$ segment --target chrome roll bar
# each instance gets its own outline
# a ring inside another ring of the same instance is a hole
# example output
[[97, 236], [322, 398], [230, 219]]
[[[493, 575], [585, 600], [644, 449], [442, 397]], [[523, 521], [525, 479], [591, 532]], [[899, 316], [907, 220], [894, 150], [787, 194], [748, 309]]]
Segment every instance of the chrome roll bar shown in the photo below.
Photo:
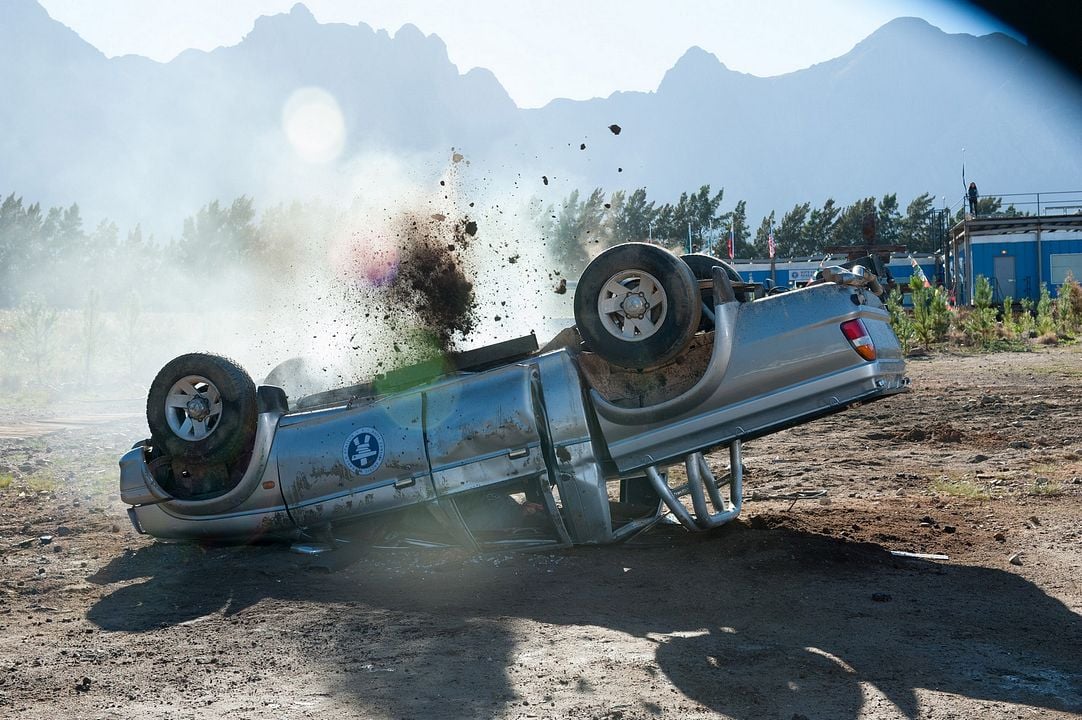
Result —
[[[741, 445], [740, 440], [734, 440], [729, 447], [730, 461], [730, 473], [728, 481], [721, 484], [728, 484], [728, 499], [723, 496], [719, 485], [701, 452], [688, 455], [685, 460], [688, 481], [687, 486], [673, 490], [654, 466], [647, 467], [646, 472], [655, 491], [678, 522], [690, 531], [702, 531], [717, 527], [736, 518], [742, 510], [742, 493], [743, 475]], [[694, 515], [679, 499], [683, 494], [691, 494]], [[714, 511], [707, 506], [707, 495]]]

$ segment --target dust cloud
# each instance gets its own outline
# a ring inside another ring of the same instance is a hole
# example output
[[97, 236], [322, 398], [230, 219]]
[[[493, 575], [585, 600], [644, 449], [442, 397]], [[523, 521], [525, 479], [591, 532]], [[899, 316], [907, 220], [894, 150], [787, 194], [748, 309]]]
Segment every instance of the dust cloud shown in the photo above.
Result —
[[[349, 163], [340, 184], [350, 196], [311, 198], [261, 207], [255, 198], [250, 222], [230, 240], [213, 218], [227, 218], [237, 205], [218, 207], [219, 215], [193, 215], [181, 238], [162, 234], [144, 243], [156, 262], [151, 271], [139, 264], [148, 253], [117, 252], [108, 267], [98, 268], [102, 301], [98, 320], [89, 320], [77, 301], [60, 308], [53, 355], [39, 375], [12, 350], [14, 308], [0, 318], [0, 352], [16, 387], [43, 385], [59, 396], [75, 386], [133, 399], [144, 398], [151, 379], [166, 361], [183, 353], [205, 351], [233, 357], [259, 382], [283, 362], [294, 371], [291, 396], [362, 382], [391, 369], [534, 332], [542, 342], [570, 322], [570, 300], [554, 291], [562, 277], [534, 220], [532, 189], [491, 177], [461, 150], [452, 150], [436, 173], [430, 160], [369, 156]], [[26, 287], [46, 286], [50, 278], [27, 272], [22, 279]], [[87, 348], [87, 327], [97, 323], [97, 348]]]

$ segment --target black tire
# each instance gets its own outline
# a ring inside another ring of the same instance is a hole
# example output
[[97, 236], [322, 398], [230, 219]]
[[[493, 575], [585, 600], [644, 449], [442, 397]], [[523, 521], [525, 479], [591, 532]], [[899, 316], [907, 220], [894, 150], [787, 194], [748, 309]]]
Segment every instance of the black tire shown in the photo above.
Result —
[[[248, 374], [237, 364], [225, 357], [202, 353], [191, 353], [176, 358], [165, 365], [152, 382], [147, 402], [147, 418], [153, 442], [169, 456], [203, 464], [231, 464], [250, 449], [254, 441], [258, 412], [256, 388]], [[186, 417], [185, 409], [167, 406], [170, 392], [183, 380], [192, 376], [203, 378], [215, 387], [221, 399], [220, 413], [205, 422], [208, 430], [205, 436], [194, 439], [183, 437], [174, 426]]]
[[691, 270], [697, 280], [708, 280], [712, 279], [711, 269], [715, 266], [722, 266], [731, 282], [740, 283], [745, 282], [736, 269], [728, 262], [706, 254], [686, 254], [680, 258]]
[[[718, 258], [705, 254], [686, 254], [680, 258], [691, 270], [697, 280], [712, 280], [712, 267], [721, 266], [732, 283], [744, 283], [743, 279], [731, 264]], [[701, 301], [713, 312], [715, 305], [712, 285], [700, 290]], [[713, 330], [713, 323], [704, 315], [700, 322], [699, 329], [703, 331]], [[739, 292], [735, 294], [739, 300], [743, 301], [747, 300], [746, 293]]]
[[[684, 350], [697, 330], [701, 314], [701, 304], [697, 283], [689, 267], [673, 254], [659, 247], [643, 243], [625, 243], [604, 251], [587, 266], [577, 285], [574, 302], [575, 317], [579, 332], [587, 348], [611, 363], [622, 367], [644, 369], [664, 364]], [[601, 308], [603, 292], [617, 298], [605, 288], [613, 283], [626, 293], [625, 300], [637, 294], [642, 299], [647, 292], [654, 296], [659, 288], [662, 292], [661, 300], [627, 313], [622, 302], [618, 311], [604, 313]], [[649, 326], [645, 330], [629, 333], [623, 328], [636, 328], [636, 319]]]

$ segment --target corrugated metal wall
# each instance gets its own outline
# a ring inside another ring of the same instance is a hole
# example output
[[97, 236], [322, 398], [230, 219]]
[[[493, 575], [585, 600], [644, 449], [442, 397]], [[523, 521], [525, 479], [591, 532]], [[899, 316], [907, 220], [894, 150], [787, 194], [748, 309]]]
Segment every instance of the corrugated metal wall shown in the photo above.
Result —
[[[1041, 263], [1037, 258], [1037, 238], [1034, 233], [993, 236], [977, 236], [972, 238], [973, 279], [983, 274], [997, 291], [996, 300], [1001, 301], [1004, 295], [1011, 294], [1016, 300], [1027, 297], [1035, 301], [1039, 299], [1041, 282], [1048, 283], [1051, 294], [1055, 297], [1058, 286], [1051, 284], [1051, 255], [1056, 254], [1082, 254], [1082, 233], [1066, 232], [1046, 232], [1041, 235]], [[1010, 257], [1014, 259], [1015, 284], [1013, 293], [996, 285], [996, 257]]]

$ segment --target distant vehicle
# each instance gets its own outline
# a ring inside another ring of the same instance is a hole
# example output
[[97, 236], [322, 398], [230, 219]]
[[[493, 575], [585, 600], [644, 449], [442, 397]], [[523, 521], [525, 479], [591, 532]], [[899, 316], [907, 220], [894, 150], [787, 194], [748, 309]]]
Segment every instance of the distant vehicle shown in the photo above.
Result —
[[[691, 531], [705, 530], [733, 519], [742, 509], [741, 442], [906, 390], [908, 382], [900, 346], [862, 267], [832, 269], [818, 285], [766, 297], [722, 261], [700, 255], [682, 259], [651, 244], [624, 244], [605, 251], [590, 264], [575, 287], [575, 326], [540, 351], [532, 336], [453, 356], [441, 367], [416, 367], [290, 402], [280, 386], [256, 386], [240, 367], [221, 356], [189, 353], [163, 367], [150, 388], [147, 412], [151, 435], [121, 458], [121, 495], [136, 531], [161, 538], [234, 540], [329, 538], [344, 525], [356, 525], [371, 542], [452, 545], [481, 549], [611, 543], [627, 539], [670, 514]], [[717, 479], [702, 453], [728, 446], [731, 472]], [[666, 467], [683, 463], [688, 481], [676, 489], [669, 483]]]

